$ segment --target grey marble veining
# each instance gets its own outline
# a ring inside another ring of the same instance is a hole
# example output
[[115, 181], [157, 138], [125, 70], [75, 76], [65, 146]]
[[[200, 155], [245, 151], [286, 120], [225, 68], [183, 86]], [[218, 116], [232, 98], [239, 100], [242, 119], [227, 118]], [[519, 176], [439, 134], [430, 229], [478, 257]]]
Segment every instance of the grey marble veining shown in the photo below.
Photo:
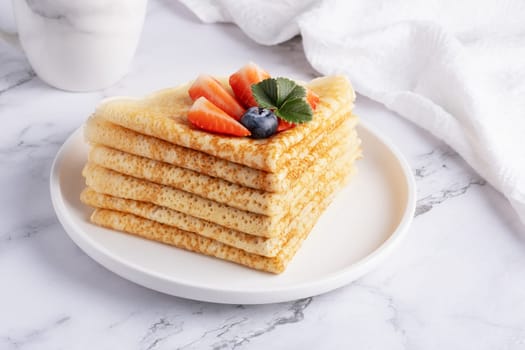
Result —
[[469, 190], [471, 186], [482, 186], [487, 183], [469, 167], [465, 163], [456, 152], [445, 145], [441, 146], [418, 156], [415, 160], [415, 168], [414, 173], [418, 186], [418, 198], [415, 216], [423, 214], [431, 210], [433, 207], [441, 204], [447, 200], [464, 194]]
[[10, 337], [12, 336], [8, 336], [4, 338], [5, 345], [6, 345], [15, 349], [20, 349], [25, 347], [33, 342], [38, 342], [39, 339], [46, 336], [46, 333], [52, 332], [59, 328], [62, 325], [70, 320], [70, 316], [63, 316], [45, 325], [40, 328], [31, 330], [21, 335]]
[[[351, 349], [525, 349], [525, 306], [523, 299], [525, 264], [525, 231], [505, 199], [483, 180], [454, 152], [444, 144], [380, 106], [359, 96], [356, 107], [359, 116], [391, 138], [407, 157], [417, 181], [418, 191], [417, 215], [406, 239], [388, 260], [371, 273], [345, 287], [320, 296], [271, 305], [221, 305], [181, 299], [146, 289], [116, 276], [96, 263], [71, 242], [59, 224], [51, 207], [48, 186], [50, 165], [55, 154], [68, 135], [82, 123], [103, 96], [136, 95], [191, 79], [195, 72], [229, 71], [250, 60], [264, 64], [269, 70], [291, 74], [305, 80], [316, 75], [302, 54], [300, 37], [276, 47], [266, 47], [253, 44], [231, 25], [201, 25], [180, 5], [165, 1], [151, 1], [149, 10], [142, 41], [130, 74], [113, 87], [96, 93], [72, 94], [49, 88], [36, 78], [23, 56], [9, 46], [0, 42], [0, 114], [4, 123], [0, 147], [0, 205], [2, 218], [0, 237], [0, 349], [46, 350], [61, 349]], [[184, 51], [176, 43], [181, 41], [185, 43]], [[185, 27], [185, 34], [175, 29]]]
[[21, 85], [29, 81], [35, 77], [35, 74], [19, 48], [14, 47], [10, 44], [0, 41], [0, 94], [10, 89]]

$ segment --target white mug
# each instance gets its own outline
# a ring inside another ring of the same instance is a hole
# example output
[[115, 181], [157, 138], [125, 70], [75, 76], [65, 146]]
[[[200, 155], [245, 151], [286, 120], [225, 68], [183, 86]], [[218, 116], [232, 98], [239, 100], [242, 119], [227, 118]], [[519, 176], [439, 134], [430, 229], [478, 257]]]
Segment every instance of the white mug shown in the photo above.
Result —
[[[75, 91], [91, 91], [106, 88], [119, 80], [127, 73], [139, 41], [145, 16], [147, 0], [83, 0], [79, 1], [63, 0], [14, 0], [12, 2], [20, 44], [36, 74], [44, 81], [53, 86], [64, 90]], [[14, 36], [4, 32], [1, 36], [11, 42]]]

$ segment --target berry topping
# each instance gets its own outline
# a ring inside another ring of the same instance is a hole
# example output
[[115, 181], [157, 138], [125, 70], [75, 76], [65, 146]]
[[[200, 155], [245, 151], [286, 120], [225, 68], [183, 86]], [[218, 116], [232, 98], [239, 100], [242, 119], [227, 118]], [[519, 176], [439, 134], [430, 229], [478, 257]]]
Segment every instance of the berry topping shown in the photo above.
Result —
[[278, 118], [278, 123], [277, 132], [280, 132], [285, 131], [289, 129], [294, 128], [296, 124], [288, 122], [280, 118]]
[[238, 100], [246, 107], [252, 107], [258, 105], [252, 94], [251, 86], [270, 77], [269, 74], [254, 63], [249, 63], [230, 76], [229, 81], [231, 87]]
[[240, 121], [251, 133], [251, 137], [258, 139], [263, 138], [267, 138], [271, 136], [276, 133], [278, 125], [278, 120], [275, 114], [271, 110], [258, 107], [250, 107], [247, 111], [243, 116]]
[[307, 89], [306, 99], [313, 111], [315, 111], [318, 103], [319, 103], [319, 97], [316, 93], [309, 89]]
[[187, 117], [190, 123], [201, 129], [211, 132], [235, 136], [248, 136], [252, 133], [237, 121], [227, 114], [221, 109], [204, 97], [199, 97], [194, 103], [190, 109], [189, 109]]
[[194, 101], [201, 97], [206, 97], [211, 102], [235, 119], [239, 120], [245, 112], [245, 110], [229, 92], [215, 79], [208, 75], [200, 75], [191, 86], [188, 92], [192, 100]]

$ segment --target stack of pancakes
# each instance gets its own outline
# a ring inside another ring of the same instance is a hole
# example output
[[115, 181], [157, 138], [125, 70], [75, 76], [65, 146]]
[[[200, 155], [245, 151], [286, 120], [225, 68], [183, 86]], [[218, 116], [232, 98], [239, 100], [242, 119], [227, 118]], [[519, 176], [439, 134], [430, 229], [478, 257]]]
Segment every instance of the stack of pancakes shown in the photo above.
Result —
[[360, 141], [355, 130], [358, 118], [351, 114], [355, 95], [347, 79], [339, 75], [315, 79], [305, 85], [319, 95], [320, 100], [312, 121], [262, 140], [223, 136], [195, 129], [186, 120], [187, 111], [192, 104], [187, 92], [189, 85], [163, 90], [141, 99], [119, 98], [108, 100], [99, 106], [85, 126], [85, 137], [91, 146], [88, 162], [83, 171], [87, 186], [81, 195], [82, 202], [96, 209], [91, 216], [91, 222], [99, 225], [269, 272], [278, 273], [283, 271], [336, 193], [353, 173], [355, 160], [361, 156]]

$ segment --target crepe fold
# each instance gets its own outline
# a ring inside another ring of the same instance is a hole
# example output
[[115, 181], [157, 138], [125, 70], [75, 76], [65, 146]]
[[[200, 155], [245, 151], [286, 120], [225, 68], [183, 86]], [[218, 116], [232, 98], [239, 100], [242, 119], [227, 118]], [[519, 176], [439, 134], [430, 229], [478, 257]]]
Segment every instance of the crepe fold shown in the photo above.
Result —
[[[159, 91], [143, 98], [114, 98], [102, 103], [86, 123], [84, 130], [85, 139], [90, 145], [88, 160], [82, 172], [87, 186], [81, 194], [81, 201], [94, 209], [90, 219], [94, 224], [271, 273], [282, 273], [335, 195], [356, 171], [355, 162], [362, 156], [361, 143], [356, 130], [358, 119], [352, 112], [355, 95], [347, 79], [341, 76], [313, 79], [305, 85], [320, 96], [313, 120], [263, 140], [223, 136], [198, 130], [188, 123], [186, 115], [192, 103], [188, 95], [189, 84]], [[222, 84], [229, 89], [223, 78]]]
[[[89, 162], [114, 171], [195, 194], [199, 196], [243, 210], [266, 215], [277, 215], [281, 212], [287, 211], [289, 206], [293, 204], [293, 197], [316, 181], [317, 175], [344, 154], [349, 153], [358, 156], [359, 146], [357, 135], [355, 131], [346, 126], [334, 133], [334, 137], [325, 137], [310, 155], [318, 160], [310, 162], [305, 161], [302, 175], [291, 186], [288, 191], [273, 193], [239, 185], [195, 171], [131, 154], [96, 144], [89, 153]], [[341, 137], [347, 134], [351, 137]]]
[[[272, 172], [256, 169], [209, 155], [205, 153], [184, 147], [150, 136], [142, 134], [107, 121], [99, 117], [91, 117], [87, 122], [84, 129], [85, 139], [93, 145], [101, 145], [134, 155], [170, 164], [206, 175], [222, 179], [228, 182], [251, 188], [269, 192], [282, 192], [287, 191], [306, 169], [322, 156], [322, 152], [331, 147], [338, 141], [338, 136], [342, 138], [347, 135], [330, 135], [333, 132], [337, 132], [339, 127], [345, 125], [347, 129], [354, 129], [359, 119], [350, 113], [350, 108], [346, 107], [337, 112], [338, 123], [321, 132], [308, 135], [295, 146], [300, 156], [290, 157], [280, 169]], [[360, 142], [358, 138], [354, 142]]]
[[[273, 172], [278, 171], [289, 159], [300, 158], [302, 147], [294, 147], [307, 136], [318, 135], [330, 129], [339, 124], [342, 115], [337, 112], [345, 108], [352, 109], [355, 94], [348, 81], [344, 76], [318, 77], [305, 85], [320, 97], [313, 120], [299, 125], [291, 130], [279, 133], [267, 139], [258, 139], [231, 137], [211, 133], [194, 128], [187, 120], [187, 112], [191, 106], [192, 102], [187, 92], [190, 85], [184, 85], [174, 88], [162, 90], [141, 99], [125, 98], [111, 99], [97, 108], [93, 117], [98, 117], [142, 134], [152, 136], [169, 142], [176, 145], [199, 151], [226, 160], [253, 168]], [[225, 82], [224, 87], [229, 88]]]
[[287, 207], [282, 209], [275, 215], [268, 215], [260, 214], [241, 209], [200, 196], [194, 193], [183, 191], [170, 186], [162, 185], [127, 175], [90, 163], [86, 165], [83, 171], [88, 186], [98, 192], [117, 197], [147, 202], [162, 206], [233, 229], [253, 235], [267, 237], [276, 237], [283, 231], [293, 217], [298, 215], [317, 193], [324, 193], [325, 187], [335, 176], [348, 171], [347, 164], [353, 162], [357, 155], [346, 153], [337, 159], [338, 164], [330, 168], [330, 165], [326, 165], [315, 180], [307, 186], [299, 188], [291, 201], [285, 203]]
[[[255, 253], [248, 250], [229, 245], [203, 235], [184, 230], [136, 215], [124, 212], [108, 209], [96, 209], [91, 216], [91, 220], [98, 225], [136, 235], [143, 238], [167, 244], [180, 248], [229, 261], [255, 269], [277, 274], [282, 273], [309, 233], [320, 215], [330, 203], [333, 198], [331, 194], [320, 202], [310, 204], [306, 211], [310, 213], [308, 220], [301, 221], [281, 239], [280, 248], [275, 255], [270, 257]], [[349, 177], [351, 173], [347, 173], [346, 178], [337, 182], [336, 190], [341, 187]]]

